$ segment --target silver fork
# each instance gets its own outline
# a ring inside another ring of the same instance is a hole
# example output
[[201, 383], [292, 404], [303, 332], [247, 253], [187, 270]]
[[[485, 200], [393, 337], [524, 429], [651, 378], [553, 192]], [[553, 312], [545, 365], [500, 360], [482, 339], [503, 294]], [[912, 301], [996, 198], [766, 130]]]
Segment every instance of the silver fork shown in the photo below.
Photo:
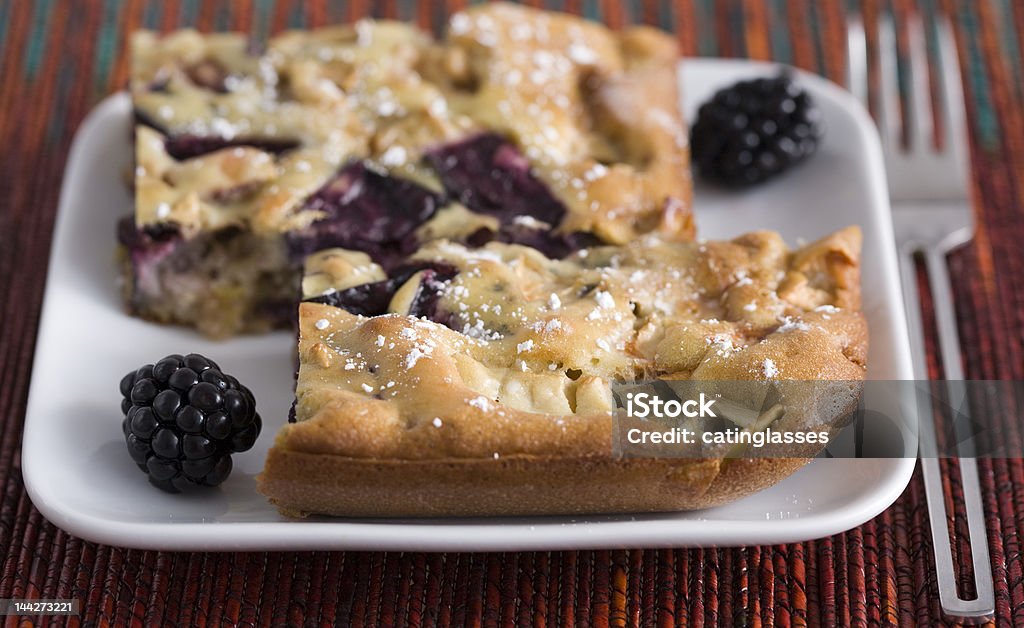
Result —
[[[949, 252], [969, 241], [974, 232], [969, 173], [967, 126], [956, 47], [950, 22], [945, 17], [935, 17], [935, 38], [941, 91], [941, 119], [946, 138], [941, 151], [935, 149], [929, 90], [928, 52], [922, 17], [915, 15], [908, 20], [910, 86], [904, 123], [909, 133], [909, 147], [903, 147], [899, 121], [900, 101], [895, 28], [889, 15], [877, 23], [881, 79], [878, 97], [878, 124], [883, 145], [916, 380], [928, 380], [922, 317], [916, 277], [916, 256], [922, 255], [934, 303], [941, 361], [948, 386], [950, 407], [966, 411], [964, 377], [947, 257]], [[921, 462], [931, 527], [941, 607], [946, 614], [962, 621], [982, 618], [994, 612], [993, 582], [976, 461], [964, 442], [957, 448], [972, 556], [977, 598], [967, 600], [958, 595], [935, 434], [933, 407], [925, 394], [921, 411]], [[855, 15], [848, 19], [850, 88], [866, 105], [868, 101], [866, 38], [863, 24]]]

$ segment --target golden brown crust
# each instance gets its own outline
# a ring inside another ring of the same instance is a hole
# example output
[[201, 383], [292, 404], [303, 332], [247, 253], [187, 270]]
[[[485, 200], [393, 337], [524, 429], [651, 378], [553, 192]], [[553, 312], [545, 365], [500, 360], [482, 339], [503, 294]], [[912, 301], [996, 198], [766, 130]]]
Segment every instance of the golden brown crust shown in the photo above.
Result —
[[[851, 227], [791, 253], [774, 233], [758, 232], [727, 242], [682, 243], [647, 240], [616, 248], [594, 249], [581, 258], [555, 262], [522, 247], [493, 244], [480, 253], [442, 243], [417, 255], [420, 260], [437, 255], [460, 270], [441, 303], [474, 319], [486, 312], [486, 322], [472, 335], [398, 313], [366, 318], [326, 305], [304, 302], [300, 307], [300, 369], [297, 386], [296, 422], [281, 429], [260, 480], [260, 490], [286, 511], [375, 514], [477, 514], [685, 509], [717, 504], [760, 489], [787, 475], [806, 459], [730, 460], [712, 468], [700, 460], [626, 460], [613, 458], [610, 384], [614, 379], [656, 378], [705, 380], [813, 380], [858, 381], [864, 378], [867, 332], [855, 289], [859, 259], [859, 231]], [[500, 505], [497, 496], [531, 492], [520, 488], [539, 485], [547, 495], [524, 496], [520, 504]], [[709, 491], [682, 480], [696, 469], [709, 473]], [[610, 498], [596, 488], [600, 483], [621, 485], [630, 495]], [[494, 498], [475, 504], [458, 504], [473, 487]], [[372, 487], [401, 501], [373, 502], [366, 492]], [[571, 470], [576, 464], [601, 480], [591, 486], [588, 474]], [[501, 313], [495, 314], [494, 296], [501, 295]], [[782, 296], [782, 286], [801, 286]], [[549, 294], [560, 294], [553, 308]], [[682, 482], [669, 491], [668, 481]]]
[[721, 505], [774, 485], [807, 463], [809, 458], [735, 459], [647, 459], [615, 460], [605, 457], [579, 458], [510, 457], [498, 460], [453, 459], [433, 461], [366, 460], [272, 449], [264, 473], [257, 477], [259, 489], [288, 516], [303, 516], [314, 513], [342, 516], [505, 516], [553, 514], [631, 513], [694, 510]]
[[259, 489], [288, 515], [320, 513], [344, 516], [414, 516], [568, 514], [604, 512], [643, 512], [699, 508], [704, 505], [702, 498], [715, 477], [719, 461], [615, 460], [604, 458], [560, 458], [511, 457], [497, 460], [452, 459], [433, 461], [366, 460], [275, 450], [269, 454], [265, 471], [258, 477]]

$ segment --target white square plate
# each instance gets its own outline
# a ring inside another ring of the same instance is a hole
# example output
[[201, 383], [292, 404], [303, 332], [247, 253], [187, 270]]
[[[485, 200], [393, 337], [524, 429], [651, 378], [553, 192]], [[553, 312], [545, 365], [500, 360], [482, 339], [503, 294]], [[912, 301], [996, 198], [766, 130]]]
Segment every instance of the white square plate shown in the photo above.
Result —
[[[127, 94], [117, 94], [103, 101], [81, 125], [71, 151], [59, 207], [34, 366], [23, 444], [23, 477], [34, 504], [51, 522], [84, 539], [120, 546], [183, 550], [289, 549], [512, 550], [761, 544], [799, 541], [836, 533], [863, 523], [891, 504], [906, 487], [916, 461], [911, 458], [873, 459], [818, 459], [775, 487], [722, 508], [696, 512], [613, 516], [411, 520], [284, 519], [256, 492], [254, 479], [278, 428], [284, 423], [292, 397], [292, 334], [283, 332], [214, 343], [186, 330], [157, 326], [125, 315], [120, 304], [113, 260], [116, 220], [132, 210], [123, 179], [129, 167], [131, 106]], [[702, 237], [729, 238], [751, 229], [766, 228], [779, 231], [791, 243], [820, 236], [854, 222], [864, 229], [864, 308], [871, 330], [870, 379], [912, 379], [881, 152], [871, 120], [849, 94], [820, 78], [799, 73], [798, 80], [821, 105], [827, 134], [816, 157], [775, 182], [738, 194], [697, 187], [698, 226]], [[256, 392], [265, 430], [253, 450], [234, 457], [235, 471], [220, 489], [189, 496], [165, 494], [151, 487], [128, 456], [121, 435], [118, 384], [124, 372], [165, 355], [194, 351], [209, 355]], [[689, 116], [717, 88], [742, 78], [775, 73], [776, 66], [739, 61], [687, 60], [679, 73]]]

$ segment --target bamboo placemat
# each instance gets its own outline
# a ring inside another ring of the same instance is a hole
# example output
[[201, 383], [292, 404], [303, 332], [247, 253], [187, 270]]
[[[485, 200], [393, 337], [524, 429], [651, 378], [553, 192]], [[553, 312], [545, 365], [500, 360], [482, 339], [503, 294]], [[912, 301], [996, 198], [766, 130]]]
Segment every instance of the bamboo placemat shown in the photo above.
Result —
[[[165, 30], [186, 25], [261, 33], [349, 20], [362, 15], [395, 16], [435, 28], [462, 2], [360, 2], [307, 5], [290, 1], [229, 2], [110, 0], [103, 2], [8, 1], [0, 4], [0, 329], [0, 491], [1, 598], [79, 598], [83, 624], [256, 624], [427, 625], [432, 624], [643, 625], [747, 625], [934, 624], [939, 614], [923, 487], [918, 475], [898, 502], [873, 520], [847, 533], [799, 544], [728, 549], [705, 549], [454, 554], [333, 552], [297, 553], [178, 553], [134, 551], [82, 542], [44, 520], [26, 497], [20, 471], [21, 433], [51, 236], [62, 171], [73, 132], [88, 110], [103, 96], [122, 87], [126, 76], [125, 34], [140, 26]], [[945, 10], [954, 15], [971, 123], [978, 233], [974, 243], [953, 255], [952, 266], [969, 379], [1024, 379], [1024, 83], [1024, 5], [1006, 0], [922, 2], [923, 11]], [[637, 1], [624, 3], [565, 0], [550, 5], [618, 25], [646, 21], [677, 33], [684, 54], [776, 58], [843, 82], [845, 70], [845, 10], [863, 11], [867, 24], [881, 11], [894, 10], [899, 18], [916, 9], [914, 0], [870, 0], [849, 6], [840, 0]], [[1020, 553], [1024, 526], [1024, 461], [980, 460], [1000, 626], [1024, 625], [1024, 563]], [[963, 518], [955, 515], [949, 525], [963, 533]]]

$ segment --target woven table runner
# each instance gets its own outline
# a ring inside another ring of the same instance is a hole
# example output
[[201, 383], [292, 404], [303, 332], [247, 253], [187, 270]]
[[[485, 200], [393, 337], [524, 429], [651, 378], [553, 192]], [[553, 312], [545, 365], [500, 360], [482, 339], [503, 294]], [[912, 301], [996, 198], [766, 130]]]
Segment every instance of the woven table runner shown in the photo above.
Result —
[[[739, 548], [461, 554], [333, 552], [273, 553], [177, 553], [128, 550], [81, 541], [44, 520], [26, 496], [21, 475], [20, 447], [35, 340], [62, 171], [75, 128], [100, 98], [125, 86], [127, 70], [126, 34], [139, 27], [167, 30], [183, 26], [262, 33], [348, 21], [366, 15], [409, 19], [435, 29], [463, 2], [308, 3], [266, 0], [231, 2], [112, 0], [92, 2], [0, 2], [0, 395], [0, 548], [0, 598], [74, 598], [81, 601], [84, 625], [320, 625], [752, 625], [929, 625], [941, 623], [923, 486], [918, 473], [900, 500], [872, 521], [842, 534], [798, 544]], [[675, 32], [686, 56], [735, 56], [785, 61], [843, 83], [846, 69], [845, 13], [854, 9], [871, 25], [881, 12], [893, 10], [899, 24], [913, 10], [948, 11], [954, 17], [970, 121], [978, 229], [976, 240], [951, 258], [968, 379], [1024, 379], [1024, 26], [1024, 4], [1009, 0], [949, 1], [877, 0], [851, 4], [838, 0], [637, 1], [624, 3], [566, 0], [550, 6], [605, 21], [613, 27], [643, 21]], [[979, 461], [1000, 625], [1024, 625], [1021, 534], [1024, 530], [1024, 461], [997, 459]], [[963, 513], [954, 510], [948, 524], [963, 537], [966, 529]], [[957, 474], [948, 472], [951, 493], [958, 494]]]

